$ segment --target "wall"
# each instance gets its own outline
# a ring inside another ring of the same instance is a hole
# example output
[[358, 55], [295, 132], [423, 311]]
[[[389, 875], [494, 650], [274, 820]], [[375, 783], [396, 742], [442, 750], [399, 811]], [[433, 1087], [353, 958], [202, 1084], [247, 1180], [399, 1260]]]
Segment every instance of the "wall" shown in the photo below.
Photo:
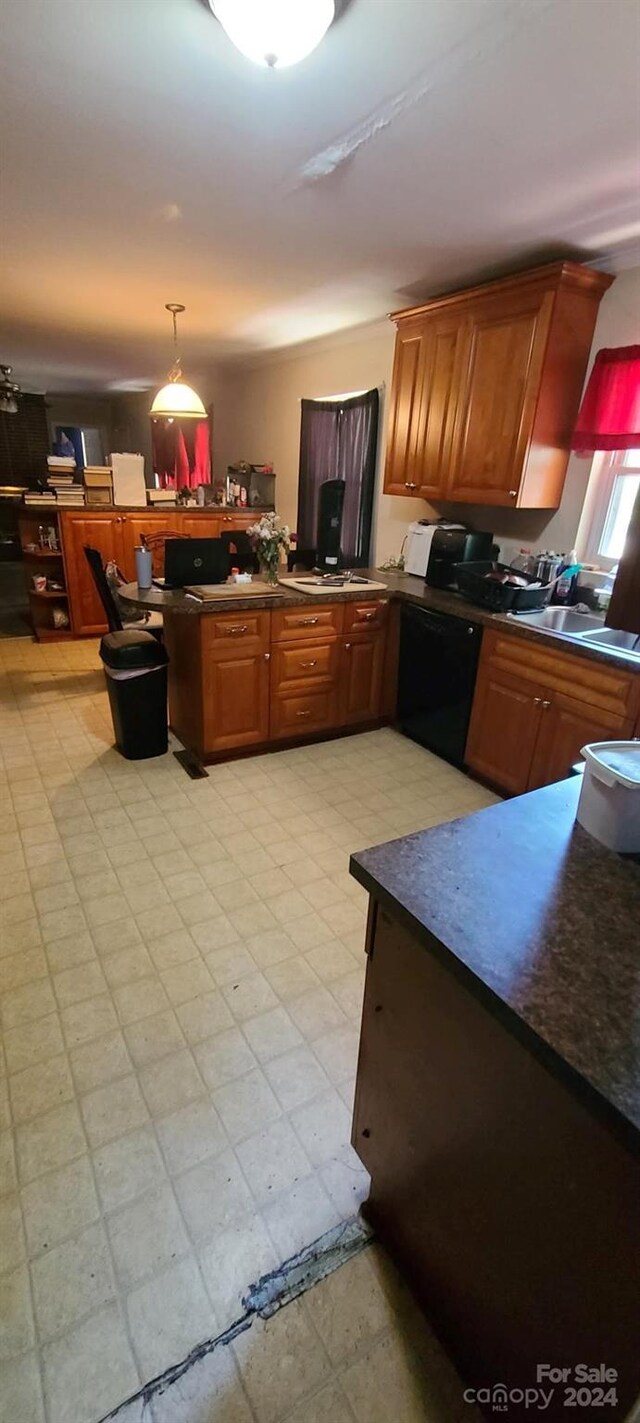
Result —
[[48, 421], [51, 441], [53, 441], [55, 425], [66, 425], [94, 427], [100, 430], [105, 458], [111, 453], [116, 413], [116, 400], [107, 395], [90, 396], [71, 393], [67, 394], [47, 394], [46, 400]]
[[[154, 391], [147, 391], [91, 397], [84, 395], [64, 394], [47, 396], [48, 419], [51, 433], [56, 424], [95, 426], [101, 430], [105, 457], [118, 450], [144, 454], [147, 484], [153, 484], [153, 473], [150, 412]], [[213, 407], [213, 478], [223, 478], [229, 458], [227, 452], [229, 443], [227, 432], [229, 401], [229, 376], [221, 370], [213, 367], [205, 372], [189, 372], [189, 381], [200, 395], [206, 408]]]
[[300, 400], [377, 387], [381, 395], [379, 448], [374, 515], [374, 544], [378, 560], [399, 551], [409, 521], [416, 516], [417, 501], [390, 497], [381, 494], [387, 408], [393, 359], [395, 328], [386, 320], [350, 332], [333, 339], [311, 343], [287, 355], [267, 358], [254, 368], [236, 370], [232, 384], [232, 398], [227, 436], [230, 460], [273, 461], [276, 472], [276, 506], [283, 519], [296, 529], [300, 419]]
[[[380, 563], [390, 554], [398, 555], [408, 522], [431, 514], [459, 519], [476, 528], [492, 530], [508, 557], [522, 545], [568, 551], [574, 545], [590, 469], [589, 462], [571, 458], [560, 508], [556, 512], [501, 510], [454, 504], [431, 507], [419, 500], [385, 496], [382, 491], [387, 406], [392, 370], [395, 328], [386, 320], [260, 360], [252, 367], [228, 368], [226, 419], [221, 438], [225, 464], [242, 458], [254, 462], [272, 459], [277, 473], [276, 508], [292, 527], [296, 526], [300, 415], [300, 399], [374, 387], [381, 387], [381, 430], [374, 521], [375, 562]], [[640, 267], [635, 267], [619, 275], [601, 302], [591, 356], [600, 348], [637, 342], [640, 329]]]

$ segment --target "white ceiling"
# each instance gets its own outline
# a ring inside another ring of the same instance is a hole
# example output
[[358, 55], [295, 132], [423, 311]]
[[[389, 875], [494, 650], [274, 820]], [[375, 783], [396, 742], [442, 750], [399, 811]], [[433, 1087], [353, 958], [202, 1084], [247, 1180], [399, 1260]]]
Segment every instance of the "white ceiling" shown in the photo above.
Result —
[[187, 374], [219, 360], [292, 344], [369, 320], [448, 286], [526, 262], [567, 253], [621, 267], [640, 262], [640, 114], [638, 102], [640, 11], [637, 0], [352, 0], [317, 51], [297, 67], [276, 73], [251, 65], [232, 46], [202, 0], [1, 0], [0, 130], [3, 154], [0, 354], [26, 388], [128, 390], [159, 383], [169, 362], [170, 329], [164, 301], [186, 303], [182, 342]]

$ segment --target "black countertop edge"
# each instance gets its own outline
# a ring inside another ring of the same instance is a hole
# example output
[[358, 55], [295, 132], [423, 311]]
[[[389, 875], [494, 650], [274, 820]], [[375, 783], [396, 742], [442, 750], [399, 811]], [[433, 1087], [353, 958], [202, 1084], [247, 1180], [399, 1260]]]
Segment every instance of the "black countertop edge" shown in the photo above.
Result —
[[350, 859], [349, 872], [385, 910], [415, 937], [493, 1016], [517, 1040], [557, 1079], [562, 1081], [582, 1105], [596, 1115], [627, 1149], [640, 1158], [640, 1130], [594, 1084], [569, 1063], [485, 983], [444, 944], [427, 930], [414, 915], [375, 879], [352, 855]]

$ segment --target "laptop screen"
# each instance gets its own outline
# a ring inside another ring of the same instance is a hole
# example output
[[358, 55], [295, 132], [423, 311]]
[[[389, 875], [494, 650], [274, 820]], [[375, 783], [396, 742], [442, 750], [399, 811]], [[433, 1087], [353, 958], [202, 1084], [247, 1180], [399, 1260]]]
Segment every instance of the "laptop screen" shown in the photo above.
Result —
[[230, 573], [230, 557], [221, 540], [216, 538], [206, 539], [168, 539], [165, 544], [165, 587], [183, 587], [189, 584], [211, 584], [224, 582]]

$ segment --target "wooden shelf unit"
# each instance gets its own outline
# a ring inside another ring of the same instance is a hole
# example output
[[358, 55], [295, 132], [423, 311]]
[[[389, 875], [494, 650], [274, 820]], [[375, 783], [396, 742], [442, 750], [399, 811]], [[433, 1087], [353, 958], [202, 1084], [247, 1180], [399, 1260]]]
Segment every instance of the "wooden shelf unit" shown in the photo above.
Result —
[[[38, 642], [70, 640], [74, 635], [71, 623], [64, 554], [61, 546], [55, 550], [45, 547], [29, 548], [25, 545], [37, 543], [41, 526], [55, 527], [59, 543], [61, 543], [61, 530], [57, 510], [47, 510], [45, 519], [41, 512], [24, 509], [19, 518], [19, 528], [22, 556], [25, 566], [25, 577], [33, 634]], [[31, 584], [39, 566], [55, 577], [57, 581], [65, 581], [62, 590], [37, 590]], [[51, 620], [51, 608], [52, 604], [63, 605], [69, 619], [69, 626], [56, 628]]]

